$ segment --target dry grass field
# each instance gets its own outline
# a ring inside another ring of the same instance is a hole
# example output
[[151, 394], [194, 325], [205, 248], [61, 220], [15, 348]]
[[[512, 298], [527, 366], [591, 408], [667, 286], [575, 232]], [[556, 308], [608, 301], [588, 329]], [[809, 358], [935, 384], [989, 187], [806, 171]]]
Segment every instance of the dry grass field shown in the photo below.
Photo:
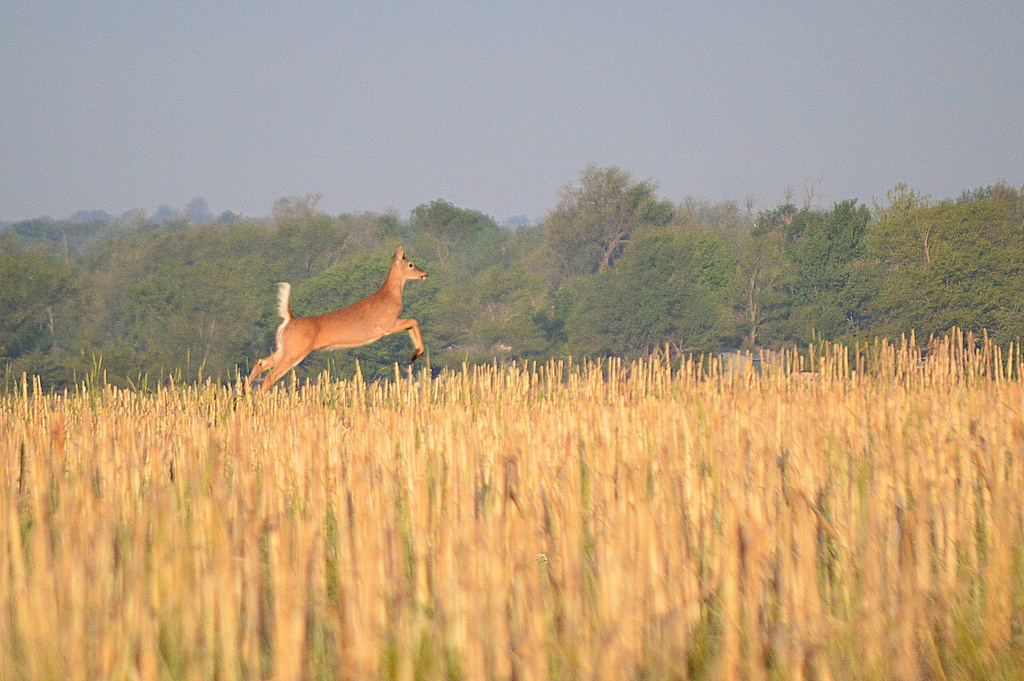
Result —
[[354, 378], [251, 396], [236, 386], [167, 387], [140, 393], [91, 383], [67, 395], [41, 395], [28, 380], [0, 400], [0, 679], [420, 679], [513, 680], [556, 679], [997, 679], [1024, 677], [1024, 572], [1021, 536], [1024, 501], [1024, 383], [1020, 379], [1020, 353], [955, 335], [921, 353], [911, 343], [828, 349], [764, 366], [724, 371], [712, 359], [486, 367], [370, 385]]

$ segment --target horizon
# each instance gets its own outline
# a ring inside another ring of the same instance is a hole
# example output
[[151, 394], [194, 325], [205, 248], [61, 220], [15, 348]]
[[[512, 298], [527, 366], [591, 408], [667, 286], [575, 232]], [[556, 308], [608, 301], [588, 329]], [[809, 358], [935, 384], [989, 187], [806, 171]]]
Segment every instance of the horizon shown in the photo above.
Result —
[[[207, 207], [210, 213], [209, 217], [201, 220], [190, 219], [187, 214], [189, 204], [197, 200], [206, 200], [202, 195], [193, 197], [179, 208], [163, 202], [155, 208], [138, 206], [123, 211], [111, 212], [102, 208], [81, 208], [63, 216], [43, 215], [13, 219], [7, 219], [0, 215], [0, 226], [6, 227], [20, 223], [38, 220], [85, 223], [97, 220], [110, 222], [129, 219], [135, 212], [144, 211], [146, 219], [155, 222], [167, 221], [179, 217], [185, 217], [192, 224], [215, 221], [228, 213], [245, 220], [266, 220], [272, 217], [273, 200], [264, 213], [248, 214], [228, 208]], [[472, 206], [455, 206], [461, 209], [480, 212], [500, 226], [515, 228], [542, 225], [548, 214], [533, 216], [523, 213], [500, 217], [489, 214]], [[964, 187], [947, 196], [938, 197], [918, 191], [915, 187], [907, 186], [911, 190], [932, 201], [954, 201], [964, 194], [981, 189], [987, 189], [1002, 183], [1024, 191], [1024, 185], [1017, 186], [998, 180], [973, 187]], [[812, 187], [804, 187], [802, 192], [790, 186], [781, 191], [779, 201], [757, 205], [757, 211], [768, 211], [787, 204], [783, 195], [788, 190], [794, 192], [789, 203], [803, 207], [807, 191], [813, 191]], [[395, 214], [401, 221], [409, 221], [411, 211], [401, 211], [390, 206], [380, 210], [343, 211], [337, 214], [317, 208], [322, 212], [335, 217], [364, 213]], [[743, 199], [733, 198], [714, 200], [691, 194], [679, 199], [663, 196], [659, 197], [679, 206], [690, 200], [706, 201], [712, 204], [723, 204], [732, 203], [739, 207], [743, 204]], [[876, 197], [866, 200], [856, 197], [838, 198], [829, 202], [829, 206], [822, 205], [820, 201], [812, 201], [809, 207], [814, 210], [826, 210], [843, 201], [853, 200], [859, 205], [870, 206], [883, 197]], [[898, 183], [886, 190], [887, 193], [897, 187]], [[434, 200], [447, 200], [440, 197]]]
[[[13, 219], [8, 219], [0, 215], [0, 225], [5, 227], [22, 222], [37, 220], [63, 221], [84, 223], [98, 220], [109, 222], [129, 219], [135, 212], [142, 211], [146, 219], [156, 222], [166, 221], [183, 216], [192, 224], [216, 221], [229, 212], [240, 219], [253, 220], [270, 219], [273, 201], [264, 213], [250, 214], [228, 208], [206, 207], [211, 215], [200, 220], [187, 217], [188, 205], [196, 201], [206, 201], [204, 197], [198, 195], [178, 208], [164, 202], [155, 208], [140, 206], [113, 213], [101, 208], [81, 208], [63, 216], [43, 215]], [[854, 201], [859, 205], [870, 207], [883, 197], [873, 197], [867, 201], [854, 197], [830, 201], [828, 206], [812, 200], [809, 206], [805, 206], [807, 190], [813, 192], [815, 187], [805, 186], [801, 191], [791, 185], [783, 188], [781, 196], [789, 189], [793, 194], [789, 203], [814, 210], [826, 210], [845, 201]], [[523, 226], [536, 226], [544, 223], [548, 214], [534, 216], [522, 213], [501, 217], [487, 213], [472, 206], [455, 206], [460, 209], [480, 212], [500, 226], [516, 228]], [[1013, 185], [1001, 179], [975, 186], [963, 187], [946, 197], [937, 197], [926, 194], [912, 186], [906, 186], [915, 193], [933, 202], [954, 201], [969, 193], [1004, 183], [1024, 191], [1024, 185]], [[403, 221], [409, 221], [412, 211], [401, 211], [389, 205], [382, 210], [348, 211], [333, 213], [317, 208], [321, 212], [336, 217], [364, 213], [393, 214]], [[717, 201], [693, 195], [681, 198], [659, 197], [680, 207], [688, 201], [706, 201], [712, 205], [733, 204], [738, 208], [743, 204], [740, 199], [722, 199]], [[778, 201], [757, 206], [757, 211], [769, 211], [787, 204], [783, 195]], [[897, 183], [885, 190], [887, 194], [901, 183]]]

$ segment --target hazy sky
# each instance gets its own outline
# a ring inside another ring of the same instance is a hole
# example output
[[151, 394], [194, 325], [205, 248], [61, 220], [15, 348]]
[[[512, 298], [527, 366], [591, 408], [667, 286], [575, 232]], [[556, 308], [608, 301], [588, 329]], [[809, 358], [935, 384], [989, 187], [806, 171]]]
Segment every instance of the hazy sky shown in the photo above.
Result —
[[0, 0], [0, 220], [66, 216], [79, 209], [102, 209], [114, 214], [167, 204], [179, 209], [196, 196], [206, 197], [212, 210], [263, 216], [280, 196], [321, 192], [321, 207], [331, 213], [395, 208], [402, 212], [439, 197], [503, 220], [517, 214], [540, 218], [556, 203], [558, 190], [589, 164], [615, 165], [659, 184], [661, 196], [678, 202], [691, 194], [715, 200], [755, 197], [762, 208], [778, 204], [788, 183], [801, 201], [805, 186], [820, 179], [815, 202], [823, 206], [851, 197], [868, 203], [901, 181], [938, 199], [1000, 181], [1024, 185], [1024, 3], [1020, 0], [959, 2], [872, 0], [860, 2], [424, 2], [217, 2]]

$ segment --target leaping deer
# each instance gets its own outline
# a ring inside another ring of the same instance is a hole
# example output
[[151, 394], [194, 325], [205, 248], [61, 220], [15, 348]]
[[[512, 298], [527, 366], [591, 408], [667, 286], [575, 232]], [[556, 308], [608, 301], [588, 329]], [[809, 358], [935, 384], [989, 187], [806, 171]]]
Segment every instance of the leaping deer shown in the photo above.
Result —
[[247, 386], [251, 386], [255, 379], [267, 369], [274, 368], [263, 382], [261, 389], [264, 393], [288, 371], [313, 351], [319, 349], [345, 349], [369, 344], [388, 334], [408, 330], [415, 349], [410, 361], [415, 361], [425, 351], [418, 322], [414, 319], [399, 319], [402, 309], [402, 294], [406, 280], [427, 278], [427, 273], [405, 258], [403, 250], [400, 246], [392, 259], [390, 270], [382, 286], [373, 294], [344, 308], [309, 317], [297, 317], [292, 314], [290, 306], [291, 285], [285, 281], [278, 284], [278, 312], [283, 320], [276, 332], [276, 348], [273, 354], [256, 362], [247, 380]]

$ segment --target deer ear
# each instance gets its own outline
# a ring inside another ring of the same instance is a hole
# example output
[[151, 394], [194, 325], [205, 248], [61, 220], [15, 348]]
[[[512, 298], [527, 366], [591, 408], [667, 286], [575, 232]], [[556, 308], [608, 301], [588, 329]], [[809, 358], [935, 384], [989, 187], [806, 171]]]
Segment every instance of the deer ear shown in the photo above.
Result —
[[395, 256], [398, 260], [404, 258], [404, 252], [403, 248], [400, 246], [396, 249]]

